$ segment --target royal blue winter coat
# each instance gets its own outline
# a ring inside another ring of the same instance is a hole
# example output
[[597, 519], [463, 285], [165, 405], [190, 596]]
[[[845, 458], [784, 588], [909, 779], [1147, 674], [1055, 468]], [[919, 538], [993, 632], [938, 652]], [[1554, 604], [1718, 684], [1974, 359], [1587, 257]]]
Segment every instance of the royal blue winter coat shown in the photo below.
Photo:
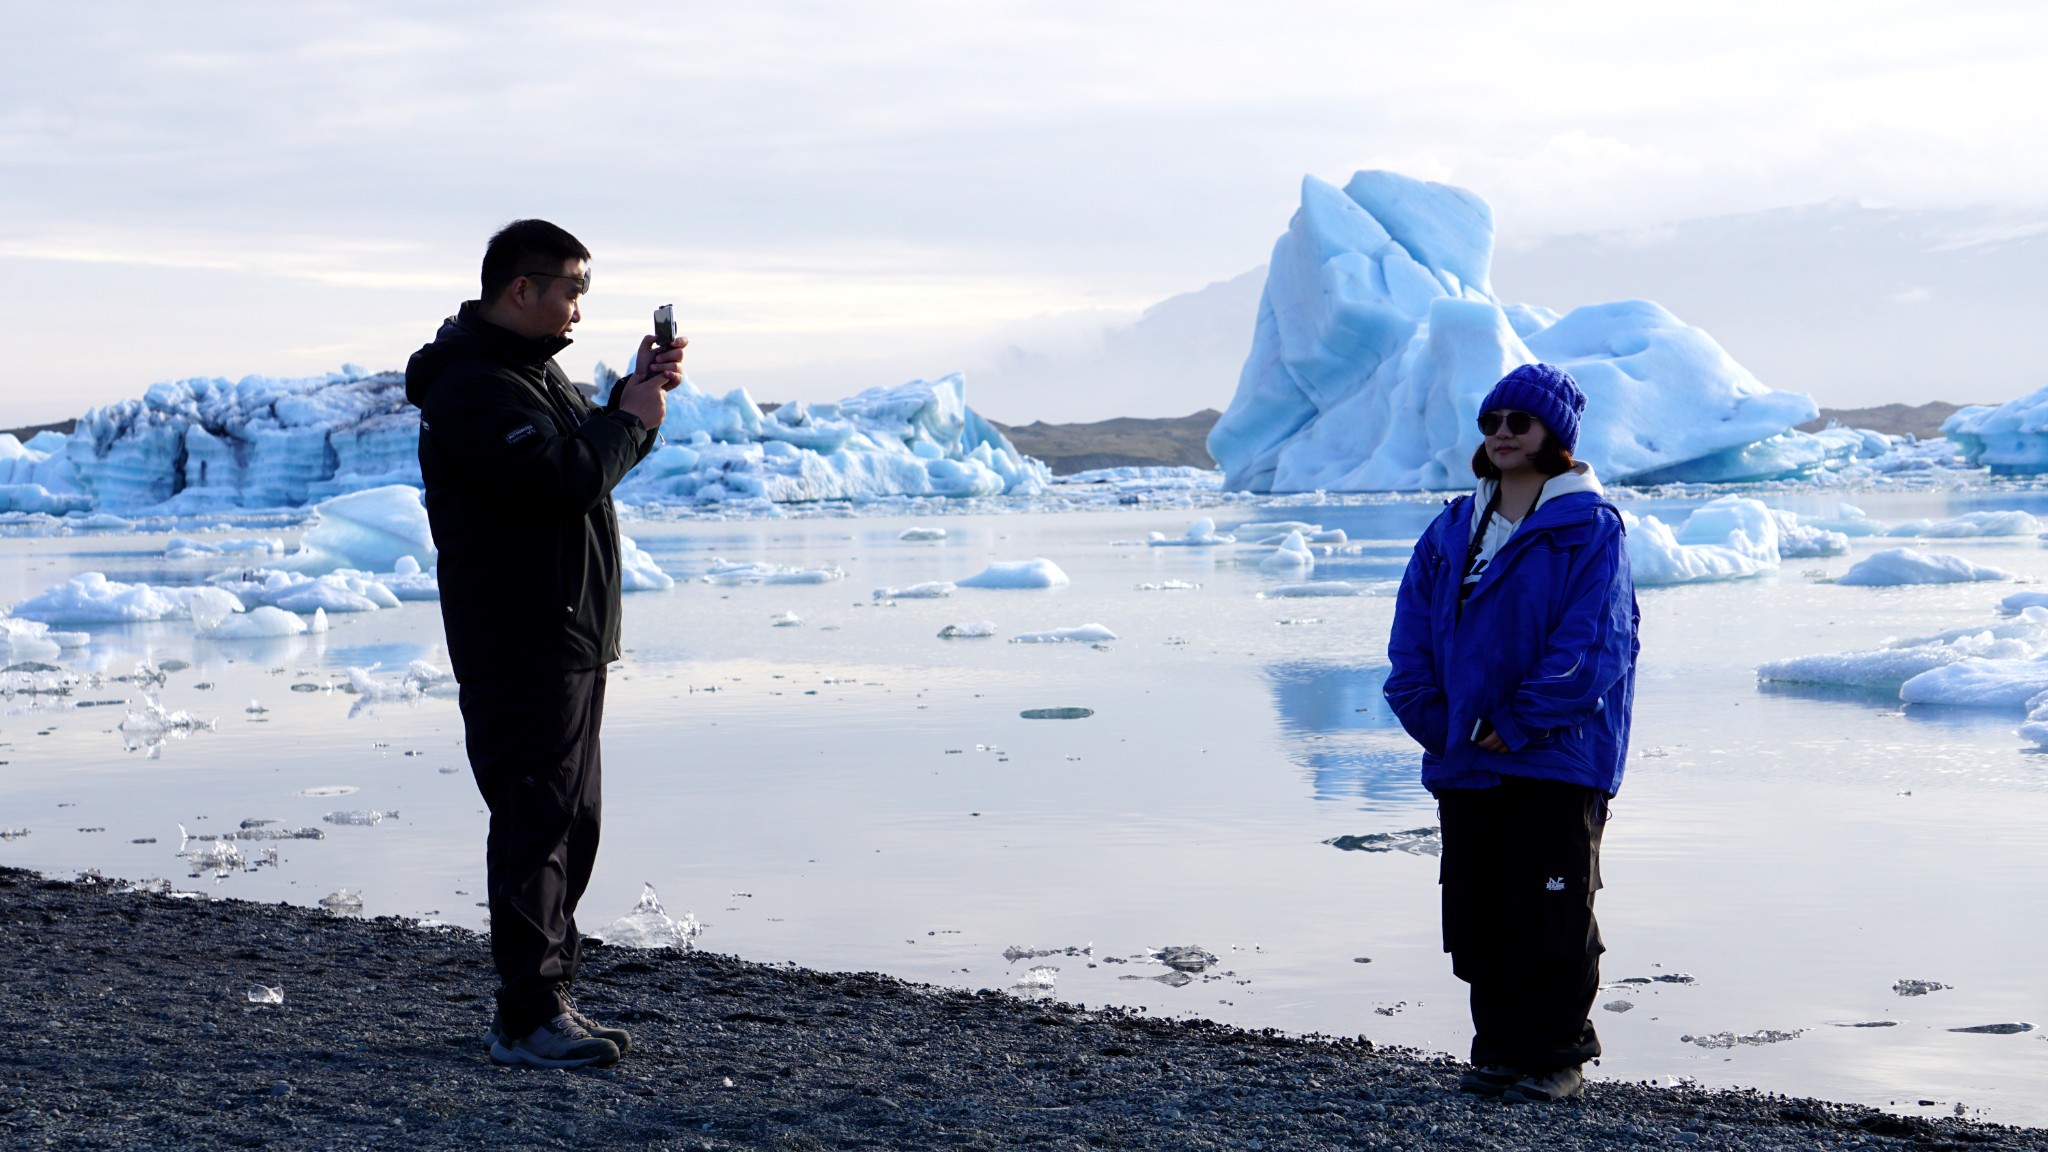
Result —
[[[1639, 621], [1620, 513], [1598, 493], [1564, 493], [1536, 507], [1499, 550], [1459, 611], [1460, 588], [1476, 504], [1469, 494], [1450, 503], [1418, 541], [1400, 586], [1389, 649], [1391, 668], [1384, 695], [1409, 734], [1423, 747], [1422, 782], [1431, 790], [1495, 787], [1503, 776], [1558, 780], [1615, 794], [1621, 783], [1629, 738]], [[1481, 720], [1489, 721], [1510, 752], [1484, 751], [1472, 740]]]

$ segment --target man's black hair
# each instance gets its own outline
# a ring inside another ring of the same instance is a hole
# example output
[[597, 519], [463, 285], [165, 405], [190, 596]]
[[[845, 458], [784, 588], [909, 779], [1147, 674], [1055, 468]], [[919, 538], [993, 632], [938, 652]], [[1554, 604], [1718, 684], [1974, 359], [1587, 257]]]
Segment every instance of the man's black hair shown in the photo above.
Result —
[[[1547, 477], [1553, 477], [1574, 469], [1575, 462], [1571, 452], [1561, 447], [1557, 438], [1546, 429], [1543, 445], [1529, 458], [1535, 469]], [[1486, 443], [1482, 442], [1472, 458], [1471, 468], [1477, 478], [1499, 481], [1502, 474], [1490, 457]]]
[[558, 274], [565, 261], [592, 259], [589, 250], [569, 232], [549, 222], [538, 219], [521, 219], [508, 224], [492, 237], [487, 247], [481, 270], [481, 300], [487, 305], [495, 301], [518, 276], [535, 273]]

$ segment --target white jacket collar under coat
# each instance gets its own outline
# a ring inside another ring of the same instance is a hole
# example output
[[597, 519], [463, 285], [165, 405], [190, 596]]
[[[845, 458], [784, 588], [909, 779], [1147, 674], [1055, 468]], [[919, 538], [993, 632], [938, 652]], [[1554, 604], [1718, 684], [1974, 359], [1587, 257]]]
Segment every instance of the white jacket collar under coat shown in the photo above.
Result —
[[[1585, 492], [1604, 497], [1604, 491], [1589, 462], [1579, 461], [1569, 471], [1547, 479], [1530, 515], [1554, 498], [1572, 493]], [[1498, 481], [1482, 478], [1476, 484], [1470, 532], [1477, 532], [1480, 517], [1479, 512], [1490, 504], [1498, 487]]]

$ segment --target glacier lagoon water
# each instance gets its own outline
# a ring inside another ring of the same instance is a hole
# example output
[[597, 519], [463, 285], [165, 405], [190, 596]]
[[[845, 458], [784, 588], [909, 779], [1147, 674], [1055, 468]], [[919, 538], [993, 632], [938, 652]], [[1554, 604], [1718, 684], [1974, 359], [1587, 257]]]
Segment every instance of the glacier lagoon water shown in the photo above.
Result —
[[[1255, 551], [1142, 545], [1148, 531], [1179, 537], [1199, 511], [1141, 508], [1118, 511], [628, 525], [679, 585], [627, 598], [628, 655], [609, 682], [605, 843], [582, 920], [591, 932], [632, 910], [645, 882], [705, 924], [697, 946], [830, 969], [871, 969], [953, 986], [1008, 988], [1051, 966], [1056, 997], [1462, 1053], [1469, 1036], [1463, 994], [1438, 946], [1434, 857], [1415, 851], [1342, 851], [1324, 841], [1431, 827], [1434, 804], [1415, 782], [1416, 753], [1378, 698], [1391, 597], [1258, 598], [1296, 575], [1261, 571]], [[1748, 1085], [1925, 1112], [1964, 1108], [1995, 1120], [2048, 1124], [2048, 1048], [2043, 1031], [1973, 1035], [1948, 1029], [2048, 1019], [2040, 959], [2048, 940], [2048, 760], [2015, 737], [2018, 713], [1906, 708], [1882, 696], [1758, 687], [1758, 663], [1990, 620], [2011, 583], [1867, 589], [1819, 582], [1898, 539], [1873, 538], [1752, 580], [1646, 590], [1636, 741], [1604, 852], [1605, 988], [1594, 1013], [1608, 1050], [1595, 1076]], [[335, 618], [327, 635], [228, 643], [195, 640], [188, 622], [101, 628], [62, 665], [121, 676], [143, 659], [177, 662], [158, 699], [215, 725], [161, 740], [119, 728], [142, 686], [113, 680], [61, 700], [14, 695], [0, 726], [0, 828], [0, 864], [169, 879], [186, 891], [309, 904], [345, 887], [364, 911], [481, 927], [483, 814], [467, 772], [452, 700], [369, 704], [337, 690], [350, 666], [445, 662], [433, 603]], [[1395, 578], [1435, 503], [1415, 499], [1211, 508], [1219, 530], [1257, 540], [1247, 523], [1300, 519], [1346, 530], [1358, 554], [1320, 559], [1314, 577], [1372, 587]], [[221, 560], [166, 560], [165, 533], [0, 539], [0, 600], [12, 604], [82, 570], [167, 583], [203, 579]], [[2048, 491], [1982, 487], [1846, 496], [1887, 522], [1995, 508], [2048, 514]], [[321, 828], [326, 838], [244, 844], [250, 865], [275, 846], [277, 865], [194, 877], [179, 837], [235, 830], [247, 818]], [[876, 603], [871, 589], [950, 580], [1034, 556], [1054, 560], [1071, 584]], [[1930, 548], [2048, 581], [2048, 548], [2026, 537], [1930, 541]], [[717, 558], [847, 572], [825, 584], [715, 585], [693, 579]], [[1147, 951], [1198, 944], [1220, 960], [1177, 988]], [[1100, 623], [1119, 638], [1105, 643], [1008, 644], [1008, 636]], [[1839, 493], [1767, 495], [1773, 506], [1828, 516]], [[1635, 500], [1625, 506], [1673, 522], [1698, 502]], [[945, 625], [986, 620], [994, 638], [939, 639]], [[1952, 986], [1920, 997], [1894, 993], [1900, 979]], [[945, 540], [900, 541], [911, 526], [945, 528]], [[1026, 720], [1023, 711], [1072, 708], [1087, 717]], [[384, 812], [377, 823], [324, 822], [328, 814]], [[1005, 949], [1093, 951], [1005, 960]], [[222, 960], [223, 988], [247, 984]]]

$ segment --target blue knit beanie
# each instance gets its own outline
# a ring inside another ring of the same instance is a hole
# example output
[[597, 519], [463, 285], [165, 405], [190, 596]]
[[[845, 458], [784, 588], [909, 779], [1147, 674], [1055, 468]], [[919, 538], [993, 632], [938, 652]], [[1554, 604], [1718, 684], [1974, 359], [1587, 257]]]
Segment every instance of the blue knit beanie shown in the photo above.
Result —
[[1559, 368], [1543, 363], [1533, 363], [1514, 368], [1492, 388], [1480, 405], [1480, 413], [1498, 410], [1517, 410], [1527, 412], [1538, 418], [1566, 451], [1576, 452], [1581, 415], [1588, 399], [1570, 374]]

